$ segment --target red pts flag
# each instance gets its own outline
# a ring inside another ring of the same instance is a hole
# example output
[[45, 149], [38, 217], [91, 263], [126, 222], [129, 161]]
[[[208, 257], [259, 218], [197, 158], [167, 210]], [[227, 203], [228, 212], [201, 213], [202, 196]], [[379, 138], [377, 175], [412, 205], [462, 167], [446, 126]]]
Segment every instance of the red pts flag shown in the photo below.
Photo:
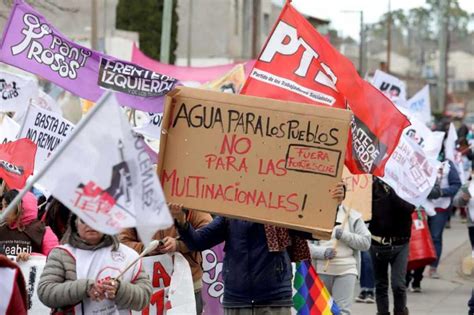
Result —
[[345, 164], [353, 174], [370, 173], [379, 176], [383, 176], [385, 164], [397, 145], [400, 136], [404, 128], [410, 125], [408, 119], [378, 90], [359, 76], [350, 60], [341, 55], [317, 30], [287, 2], [241, 92], [243, 94], [328, 106], [351, 109], [354, 115], [351, 124], [351, 136], [348, 142]]
[[7, 186], [11, 189], [20, 189], [24, 187], [28, 177], [32, 174], [34, 167], [35, 156], [37, 148], [36, 144], [30, 140], [26, 138], [3, 144], [0, 144], [0, 178], [3, 178]]

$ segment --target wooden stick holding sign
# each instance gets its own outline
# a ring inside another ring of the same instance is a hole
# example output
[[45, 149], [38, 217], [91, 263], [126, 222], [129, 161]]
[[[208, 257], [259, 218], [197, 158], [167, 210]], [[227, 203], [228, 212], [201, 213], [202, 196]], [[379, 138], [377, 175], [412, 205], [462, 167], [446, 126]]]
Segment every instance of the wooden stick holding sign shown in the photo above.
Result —
[[155, 249], [160, 245], [162, 245], [163, 242], [160, 240], [154, 240], [150, 242], [150, 243], [137, 258], [124, 269], [116, 278], [117, 279], [119, 279], [132, 267], [142, 258], [146, 255], [148, 254]]
[[[346, 212], [343, 221], [341, 225], [342, 230], [344, 230], [345, 226], [346, 225], [350, 215], [351, 209], [349, 208], [350, 209], [346, 209]], [[326, 272], [331, 260], [329, 259], [327, 259], [325, 263], [325, 265], [323, 271]], [[339, 238], [338, 240], [337, 238], [334, 244], [334, 250], [336, 250], [339, 242]]]

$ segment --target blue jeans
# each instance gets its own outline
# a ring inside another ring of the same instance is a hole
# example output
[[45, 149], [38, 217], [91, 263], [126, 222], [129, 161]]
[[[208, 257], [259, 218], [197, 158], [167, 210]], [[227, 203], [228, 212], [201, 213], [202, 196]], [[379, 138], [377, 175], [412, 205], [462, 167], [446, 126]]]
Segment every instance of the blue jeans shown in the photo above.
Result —
[[450, 210], [443, 211], [437, 212], [435, 216], [428, 217], [428, 222], [430, 231], [434, 245], [436, 250], [437, 258], [431, 265], [431, 267], [437, 268], [439, 263], [442, 252], [442, 237], [445, 226], [450, 216]]
[[361, 254], [361, 266], [360, 281], [361, 291], [368, 291], [373, 293], [375, 288], [373, 266], [371, 257], [369, 251], [362, 251]]

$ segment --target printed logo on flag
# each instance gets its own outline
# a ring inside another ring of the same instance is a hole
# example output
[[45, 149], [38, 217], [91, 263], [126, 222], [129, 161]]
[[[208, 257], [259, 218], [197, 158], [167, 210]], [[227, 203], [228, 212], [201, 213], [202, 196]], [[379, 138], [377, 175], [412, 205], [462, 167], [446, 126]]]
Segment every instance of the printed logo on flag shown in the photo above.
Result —
[[[23, 15], [24, 29], [21, 31], [24, 36], [21, 42], [11, 47], [11, 52], [13, 56], [26, 52], [27, 58], [40, 64], [44, 64], [63, 78], [68, 78], [72, 80], [77, 79], [77, 70], [85, 65], [88, 59], [92, 54], [90, 50], [71, 46], [60, 37], [54, 34], [48, 24], [40, 22], [40, 18], [34, 14], [27, 13]], [[48, 48], [39, 40], [46, 36], [51, 36], [51, 42]]]
[[385, 156], [387, 148], [384, 144], [380, 142], [378, 137], [372, 133], [369, 129], [357, 116], [353, 115], [353, 118], [351, 122], [352, 140], [352, 149], [353, 155], [358, 166], [367, 173], [371, 173], [376, 165], [378, 165]]
[[0, 79], [0, 90], [1, 96], [3, 100], [10, 100], [18, 97], [19, 96], [19, 92], [18, 92], [20, 89], [15, 81], [8, 82], [4, 79]]
[[177, 81], [177, 80], [171, 77], [157, 73], [135, 65], [117, 61], [101, 58], [99, 73], [98, 85], [104, 88], [132, 95], [143, 97], [151, 97], [162, 96], [169, 92]]
[[6, 171], [13, 174], [18, 175], [23, 175], [24, 171], [23, 167], [12, 164], [4, 160], [0, 160], [0, 167], [4, 169]]
[[411, 128], [409, 127], [405, 133], [408, 137], [412, 139], [412, 140], [423, 148], [425, 140], [421, 134], [417, 133], [417, 132], [415, 128]]
[[[76, 193], [76, 198], [74, 202], [74, 206], [80, 209], [85, 213], [89, 212], [109, 214], [112, 208], [116, 205], [123, 209], [129, 208], [131, 205], [131, 188], [132, 186], [131, 175], [128, 163], [124, 161], [123, 144], [121, 140], [119, 140], [119, 151], [122, 161], [112, 167], [112, 172], [111, 181], [109, 187], [105, 189], [103, 189], [93, 181], [90, 181], [86, 184], [81, 183], [77, 186]], [[116, 215], [114, 219], [121, 220], [126, 218], [122, 218]], [[125, 203], [120, 205], [119, 200]], [[93, 215], [90, 219], [94, 220]]]

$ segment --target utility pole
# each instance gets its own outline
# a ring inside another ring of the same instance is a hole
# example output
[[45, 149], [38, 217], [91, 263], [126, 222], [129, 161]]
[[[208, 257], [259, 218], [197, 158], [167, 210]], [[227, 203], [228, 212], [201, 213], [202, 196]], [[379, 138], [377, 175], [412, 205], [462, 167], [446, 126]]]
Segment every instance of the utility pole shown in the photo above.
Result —
[[251, 1], [253, 0], [243, 0], [243, 21], [241, 30], [242, 38], [242, 59], [251, 59], [252, 50], [251, 41], [252, 39], [248, 30], [249, 25], [252, 25], [252, 6]]
[[391, 54], [391, 28], [392, 24], [391, 7], [391, 0], [388, 0], [388, 7], [387, 26], [387, 63], [386, 68], [387, 72], [390, 72]]
[[98, 11], [97, 6], [97, 0], [91, 0], [91, 40], [90, 38], [91, 44], [90, 42], [92, 51], [93, 50], [97, 50], [98, 38], [98, 33], [97, 35], [98, 30], [97, 11]]
[[164, 4], [162, 18], [161, 46], [160, 49], [160, 61], [164, 63], [169, 64], [170, 60], [171, 35], [172, 14], [173, 6], [173, 0], [164, 0]]
[[192, 37], [192, 26], [193, 6], [193, 0], [188, 0], [189, 2], [189, 7], [188, 5], [189, 10], [188, 15], [188, 20], [187, 49], [187, 65], [188, 67], [191, 66], [191, 61]]
[[447, 79], [447, 64], [448, 36], [448, 6], [449, 0], [440, 0], [439, 17], [438, 21], [439, 23], [439, 35], [438, 39], [439, 57], [439, 64], [438, 87], [438, 110], [443, 111], [445, 107], [446, 103]]
[[253, 7], [252, 12], [253, 10], [252, 17], [252, 37], [251, 56], [254, 60], [258, 57], [260, 45], [259, 41], [260, 37], [260, 20], [261, 4], [261, 0], [253, 0], [252, 3]]
[[360, 12], [360, 38], [359, 57], [359, 73], [361, 77], [365, 75], [364, 58], [365, 50], [364, 52], [365, 38], [364, 18], [364, 16], [362, 9]]
[[359, 56], [359, 61], [358, 68], [360, 76], [362, 76], [365, 74], [364, 61], [364, 53], [365, 35], [364, 18], [363, 11], [361, 10], [344, 10], [341, 12], [346, 13], [358, 13], [360, 16], [360, 35]]

